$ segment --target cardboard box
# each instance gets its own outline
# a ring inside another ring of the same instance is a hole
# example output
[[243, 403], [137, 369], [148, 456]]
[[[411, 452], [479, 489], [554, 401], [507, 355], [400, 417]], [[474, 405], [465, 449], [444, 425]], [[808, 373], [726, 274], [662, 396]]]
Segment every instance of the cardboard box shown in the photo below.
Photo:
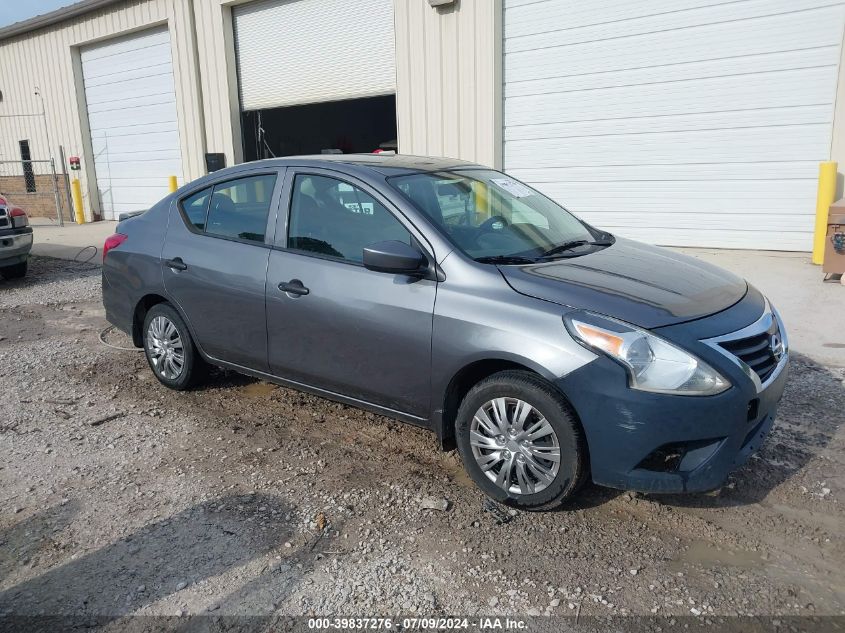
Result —
[[834, 247], [833, 238], [838, 233], [845, 234], [845, 199], [838, 201], [832, 205], [829, 210], [824, 252], [823, 269], [824, 273], [832, 273], [845, 274], [845, 247], [838, 253]]

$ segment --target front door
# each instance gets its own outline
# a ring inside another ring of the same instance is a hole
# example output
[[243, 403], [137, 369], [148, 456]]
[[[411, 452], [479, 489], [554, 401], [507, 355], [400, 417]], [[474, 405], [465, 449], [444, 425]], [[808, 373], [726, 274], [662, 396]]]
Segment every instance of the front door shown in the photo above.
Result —
[[266, 273], [275, 220], [281, 177], [276, 170], [231, 179], [199, 190], [174, 203], [162, 255], [162, 265], [165, 288], [178, 305], [200, 346], [210, 357], [261, 371], [267, 371], [265, 292]]
[[[429, 410], [432, 320], [437, 282], [366, 270], [361, 263], [363, 247], [388, 239], [420, 244], [421, 237], [415, 233], [388, 208], [389, 203], [366, 185], [327, 170], [289, 171], [281, 205], [275, 250], [270, 253], [267, 281], [267, 316], [270, 371], [282, 377], [422, 418], [427, 416]], [[289, 202], [289, 230], [282, 230], [282, 211]]]

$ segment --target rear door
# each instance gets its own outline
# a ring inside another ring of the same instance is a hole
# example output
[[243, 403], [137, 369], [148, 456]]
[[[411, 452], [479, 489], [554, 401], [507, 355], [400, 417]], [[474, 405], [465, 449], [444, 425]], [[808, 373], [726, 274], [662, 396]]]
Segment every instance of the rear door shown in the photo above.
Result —
[[[383, 197], [364, 183], [330, 170], [289, 168], [282, 200], [275, 248], [270, 255], [267, 288], [268, 337], [270, 369], [276, 375], [422, 418], [429, 414], [432, 320], [437, 281], [369, 271], [361, 264], [363, 248], [378, 241], [395, 240], [422, 245], [431, 257], [433, 253], [422, 237]], [[287, 204], [290, 209], [288, 230], [282, 225], [283, 210]]]
[[245, 173], [210, 186], [194, 190], [174, 204], [162, 253], [162, 265], [165, 287], [185, 316], [199, 344], [206, 353], [214, 358], [261, 371], [268, 370], [265, 301], [265, 280], [284, 170], [272, 169]]

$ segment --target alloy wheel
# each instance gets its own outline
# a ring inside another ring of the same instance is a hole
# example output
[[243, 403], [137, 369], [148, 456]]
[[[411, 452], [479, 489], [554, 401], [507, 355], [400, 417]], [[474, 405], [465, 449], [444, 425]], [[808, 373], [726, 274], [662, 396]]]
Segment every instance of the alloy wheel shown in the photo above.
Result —
[[147, 332], [147, 347], [154, 370], [162, 377], [168, 380], [176, 380], [182, 373], [185, 363], [185, 352], [180, 334], [174, 323], [164, 316], [159, 315], [154, 317], [150, 322]]
[[480, 407], [474, 416], [470, 426], [470, 443], [475, 461], [486, 477], [509, 494], [526, 495], [539, 493], [553, 483], [559, 471], [561, 455], [558, 438], [552, 426], [544, 416], [530, 404], [520, 399], [500, 397], [489, 401]]

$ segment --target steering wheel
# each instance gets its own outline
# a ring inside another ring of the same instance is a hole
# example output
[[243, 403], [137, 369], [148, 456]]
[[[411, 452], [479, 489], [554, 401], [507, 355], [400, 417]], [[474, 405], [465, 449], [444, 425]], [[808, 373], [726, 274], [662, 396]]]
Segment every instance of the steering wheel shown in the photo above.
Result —
[[506, 218], [500, 215], [491, 217], [478, 226], [479, 232], [488, 232], [500, 229], [494, 229], [494, 224], [499, 223], [503, 224], [504, 226], [508, 226], [509, 224]]

